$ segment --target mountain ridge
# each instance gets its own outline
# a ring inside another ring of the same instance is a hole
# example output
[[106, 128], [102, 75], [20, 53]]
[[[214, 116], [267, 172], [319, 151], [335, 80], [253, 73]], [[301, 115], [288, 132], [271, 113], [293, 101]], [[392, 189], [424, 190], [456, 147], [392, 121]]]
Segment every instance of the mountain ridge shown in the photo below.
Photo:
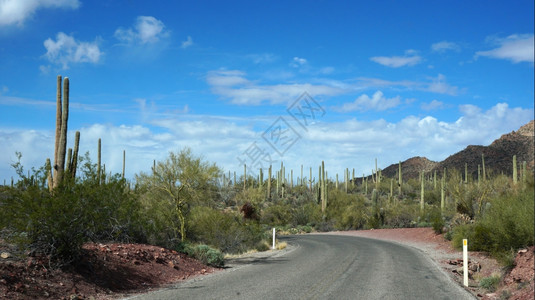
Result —
[[[416, 156], [401, 162], [403, 179], [406, 180], [418, 177], [421, 171], [428, 172], [436, 172], [441, 175], [445, 167], [447, 170], [456, 169], [464, 173], [466, 163], [469, 173], [473, 178], [477, 178], [478, 170], [478, 165], [482, 168], [483, 156], [485, 161], [485, 167], [487, 174], [495, 173], [502, 173], [508, 175], [512, 175], [513, 163], [513, 155], [517, 155], [517, 167], [521, 168], [523, 162], [525, 161], [528, 170], [533, 171], [535, 162], [534, 156], [535, 150], [534, 139], [534, 128], [535, 122], [532, 120], [515, 131], [504, 134], [487, 146], [477, 145], [469, 145], [464, 149], [439, 162], [429, 160], [425, 157]], [[392, 178], [396, 178], [399, 166], [397, 162], [380, 171], [382, 176]]]

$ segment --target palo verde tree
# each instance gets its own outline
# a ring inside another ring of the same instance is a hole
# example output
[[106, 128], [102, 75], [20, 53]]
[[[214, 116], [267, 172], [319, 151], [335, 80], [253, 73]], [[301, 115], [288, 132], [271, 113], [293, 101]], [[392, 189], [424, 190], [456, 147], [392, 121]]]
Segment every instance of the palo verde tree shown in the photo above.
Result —
[[160, 232], [161, 236], [157, 237], [158, 242], [171, 243], [179, 237], [182, 242], [186, 237], [186, 217], [193, 205], [214, 206], [217, 195], [217, 180], [222, 175], [221, 171], [216, 165], [203, 161], [201, 157], [195, 157], [192, 153], [190, 148], [185, 148], [178, 153], [170, 152], [168, 157], [163, 161], [157, 162], [150, 173], [141, 172], [135, 179], [142, 194], [142, 199], [146, 208], [160, 219], [154, 220], [157, 232]]

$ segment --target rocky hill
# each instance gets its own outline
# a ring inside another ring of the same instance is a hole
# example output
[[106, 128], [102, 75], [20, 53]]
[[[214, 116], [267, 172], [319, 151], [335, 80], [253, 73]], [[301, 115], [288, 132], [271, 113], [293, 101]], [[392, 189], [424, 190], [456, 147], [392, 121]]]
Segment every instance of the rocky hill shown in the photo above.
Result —
[[[513, 131], [503, 135], [488, 146], [484, 146], [470, 145], [463, 150], [452, 155], [440, 162], [431, 161], [424, 157], [414, 157], [402, 162], [402, 170], [404, 179], [414, 178], [418, 177], [419, 172], [423, 170], [427, 172], [436, 170], [441, 175], [443, 168], [454, 169], [464, 172], [466, 162], [470, 174], [477, 179], [478, 165], [482, 165], [482, 155], [484, 157], [487, 174], [497, 173], [512, 174], [512, 165], [513, 155], [517, 155], [517, 162], [519, 169], [523, 161], [526, 161], [528, 170], [534, 170], [534, 166], [535, 162], [534, 157], [535, 150], [534, 137], [534, 121], [532, 120], [517, 131]], [[394, 164], [382, 170], [382, 175], [386, 177], [395, 177], [398, 169], [398, 164]]]

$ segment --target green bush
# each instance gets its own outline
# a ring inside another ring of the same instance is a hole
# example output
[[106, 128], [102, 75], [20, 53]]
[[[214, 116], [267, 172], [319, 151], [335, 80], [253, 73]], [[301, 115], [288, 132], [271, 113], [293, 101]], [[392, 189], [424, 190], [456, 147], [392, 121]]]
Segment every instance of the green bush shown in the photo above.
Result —
[[225, 253], [240, 253], [254, 248], [264, 237], [264, 231], [258, 223], [253, 221], [247, 222], [238, 214], [234, 212], [224, 212], [207, 207], [194, 207], [188, 218], [188, 235], [191, 241], [207, 244], [220, 250]]
[[491, 252], [498, 256], [502, 253], [507, 251], [533, 245], [535, 232], [533, 223], [534, 217], [534, 194], [532, 189], [527, 189], [524, 191], [511, 191], [507, 193], [501, 194], [489, 200], [491, 204], [481, 219], [477, 220], [474, 224], [463, 225], [455, 227], [452, 241], [455, 247], [461, 247], [463, 238], [468, 238], [468, 246], [470, 250]]
[[269, 206], [262, 211], [261, 221], [263, 224], [267, 224], [271, 226], [278, 226], [283, 225], [290, 224], [292, 219], [292, 213], [291, 215], [292, 207], [288, 204], [275, 204]]
[[386, 210], [384, 222], [384, 226], [391, 228], [407, 228], [414, 227], [416, 224], [415, 220], [419, 213], [419, 206], [409, 203], [400, 203], [393, 206]]
[[202, 263], [216, 267], [220, 267], [224, 266], [224, 257], [222, 253], [218, 250], [212, 248], [206, 245], [198, 245], [193, 248], [193, 257], [201, 261]]
[[442, 214], [440, 209], [441, 208], [433, 207], [429, 215], [429, 219], [431, 223], [433, 229], [435, 233], [440, 234], [443, 232], [443, 227], [445, 226], [445, 222], [442, 216]]
[[479, 283], [479, 287], [480, 286], [491, 292], [494, 292], [497, 288], [501, 279], [500, 276], [489, 276], [491, 277], [486, 277], [481, 279]]
[[79, 257], [83, 243], [89, 241], [126, 241], [135, 242], [144, 241], [143, 223], [145, 219], [141, 216], [137, 200], [125, 187], [124, 181], [112, 176], [107, 183], [96, 186], [94, 182], [88, 181], [77, 183], [73, 181], [67, 181], [50, 193], [46, 187], [33, 184], [27, 185], [23, 180], [19, 181], [18, 186], [3, 192], [0, 198], [2, 209], [0, 217], [0, 229], [4, 228], [10, 232], [12, 240], [35, 255], [45, 255], [55, 264], [60, 265], [67, 264], [74, 261]]
[[321, 231], [329, 230], [331, 226], [338, 230], [360, 229], [363, 228], [368, 221], [369, 217], [368, 209], [366, 206], [366, 200], [362, 195], [348, 194], [343, 191], [334, 189], [334, 190], [329, 191], [328, 202], [326, 213], [327, 220], [317, 229]]
[[452, 241], [451, 239], [453, 247], [458, 249], [462, 249], [463, 245], [463, 239], [468, 239], [468, 250], [473, 251], [478, 250], [472, 242], [475, 232], [474, 227], [476, 226], [473, 224], [467, 224], [463, 225], [460, 225], [453, 228]]

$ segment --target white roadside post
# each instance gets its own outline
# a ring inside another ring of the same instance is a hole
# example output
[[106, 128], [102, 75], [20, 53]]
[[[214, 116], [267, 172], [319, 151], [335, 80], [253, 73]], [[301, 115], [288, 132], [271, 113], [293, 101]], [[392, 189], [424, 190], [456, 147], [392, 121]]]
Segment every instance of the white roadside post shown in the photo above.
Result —
[[468, 262], [467, 243], [467, 239], [463, 239], [463, 280], [464, 286], [468, 287]]
[[273, 228], [273, 232], [272, 245], [272, 249], [275, 250], [275, 228]]

